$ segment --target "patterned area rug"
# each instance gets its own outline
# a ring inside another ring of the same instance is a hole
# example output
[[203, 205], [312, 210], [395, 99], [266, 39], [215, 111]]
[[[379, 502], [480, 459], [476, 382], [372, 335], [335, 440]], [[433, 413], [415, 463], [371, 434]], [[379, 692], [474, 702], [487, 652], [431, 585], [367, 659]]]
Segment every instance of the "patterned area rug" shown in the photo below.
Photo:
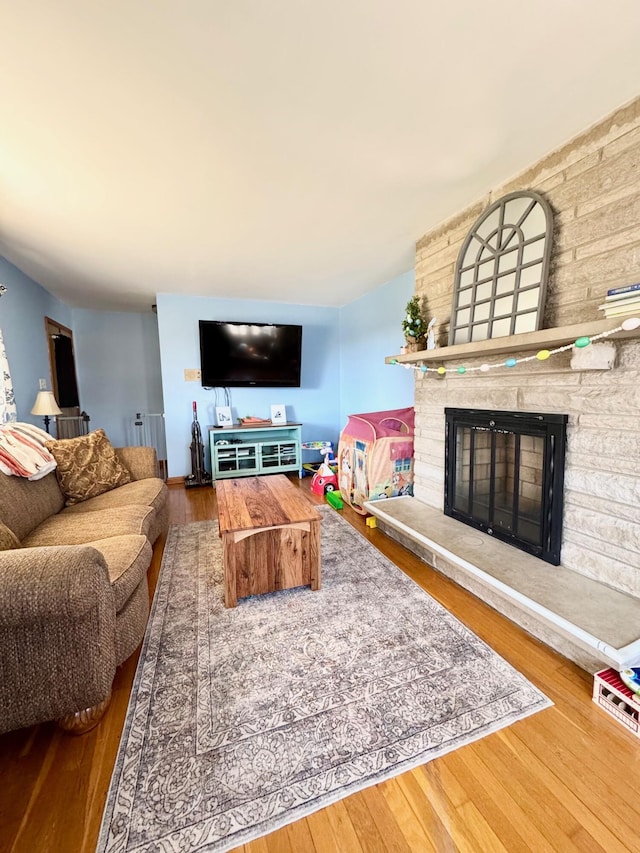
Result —
[[103, 819], [98, 853], [118, 851], [225, 851], [300, 818], [358, 790], [444, 754], [549, 706], [552, 702], [391, 563], [332, 509], [322, 508], [322, 590], [301, 588], [241, 600], [236, 609], [224, 610], [220, 542], [214, 521], [170, 528], [162, 568]]

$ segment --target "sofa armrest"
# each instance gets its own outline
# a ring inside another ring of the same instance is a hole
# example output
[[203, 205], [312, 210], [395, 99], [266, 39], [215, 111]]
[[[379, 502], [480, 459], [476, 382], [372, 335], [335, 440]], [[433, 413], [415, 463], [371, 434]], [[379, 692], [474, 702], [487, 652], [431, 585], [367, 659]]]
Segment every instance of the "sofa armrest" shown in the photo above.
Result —
[[104, 557], [89, 545], [24, 548], [0, 552], [0, 732], [59, 718], [96, 705], [110, 695], [116, 665], [115, 642], [116, 621], [115, 604]]
[[130, 446], [128, 447], [116, 448], [116, 453], [121, 462], [125, 465], [130, 472], [133, 480], [139, 480], [159, 476], [159, 467], [155, 448], [146, 446]]
[[99, 602], [101, 607], [115, 607], [105, 559], [98, 550], [89, 545], [65, 545], [14, 549], [0, 552], [0, 629], [25, 625], [31, 625], [55, 619], [72, 621], [83, 616]]

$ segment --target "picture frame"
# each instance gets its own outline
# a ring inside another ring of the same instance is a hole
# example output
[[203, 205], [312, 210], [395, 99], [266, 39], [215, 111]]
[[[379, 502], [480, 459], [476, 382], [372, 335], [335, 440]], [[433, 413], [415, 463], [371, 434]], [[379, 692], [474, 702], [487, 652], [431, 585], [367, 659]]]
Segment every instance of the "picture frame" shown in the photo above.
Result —
[[287, 423], [286, 408], [285, 404], [275, 404], [270, 406], [271, 416], [271, 420], [272, 424], [277, 424], [282, 425]]
[[227, 406], [223, 406], [219, 407], [215, 407], [216, 423], [218, 427], [228, 427], [233, 425], [232, 413], [231, 412], [231, 407]]

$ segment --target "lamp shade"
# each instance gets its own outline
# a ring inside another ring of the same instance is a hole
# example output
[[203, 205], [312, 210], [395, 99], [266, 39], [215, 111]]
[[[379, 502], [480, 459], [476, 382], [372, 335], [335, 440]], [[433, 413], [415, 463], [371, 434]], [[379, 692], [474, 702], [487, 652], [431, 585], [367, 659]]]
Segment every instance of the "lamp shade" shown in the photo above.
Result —
[[62, 414], [62, 411], [59, 407], [52, 391], [43, 390], [38, 392], [33, 408], [31, 410], [31, 414], [42, 416], [49, 416]]

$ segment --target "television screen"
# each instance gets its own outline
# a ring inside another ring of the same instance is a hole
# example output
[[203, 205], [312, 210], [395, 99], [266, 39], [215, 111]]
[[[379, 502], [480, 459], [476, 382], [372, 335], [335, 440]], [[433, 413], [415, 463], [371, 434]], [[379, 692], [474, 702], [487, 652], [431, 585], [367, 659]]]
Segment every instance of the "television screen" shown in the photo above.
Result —
[[267, 324], [200, 320], [201, 383], [206, 387], [300, 387], [302, 326], [297, 325]]

